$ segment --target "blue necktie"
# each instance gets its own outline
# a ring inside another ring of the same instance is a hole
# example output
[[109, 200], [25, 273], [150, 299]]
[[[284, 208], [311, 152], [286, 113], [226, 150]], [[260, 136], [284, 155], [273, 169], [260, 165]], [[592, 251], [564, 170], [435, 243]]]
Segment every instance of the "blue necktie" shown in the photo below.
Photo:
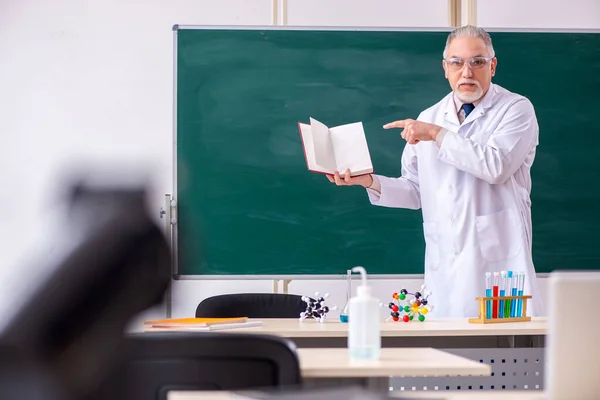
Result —
[[472, 112], [475, 107], [474, 105], [470, 103], [465, 103], [467, 104], [463, 104], [461, 108], [464, 110], [465, 114], [465, 118]]

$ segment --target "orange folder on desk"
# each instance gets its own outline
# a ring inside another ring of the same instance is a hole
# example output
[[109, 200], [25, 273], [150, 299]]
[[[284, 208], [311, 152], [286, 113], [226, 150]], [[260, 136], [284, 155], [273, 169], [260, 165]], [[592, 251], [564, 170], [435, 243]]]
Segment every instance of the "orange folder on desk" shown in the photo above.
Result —
[[150, 320], [144, 321], [144, 324], [157, 328], [195, 328], [221, 326], [226, 326], [229, 324], [233, 324], [248, 323], [248, 317], [235, 317], [233, 318], [184, 318], [166, 319]]

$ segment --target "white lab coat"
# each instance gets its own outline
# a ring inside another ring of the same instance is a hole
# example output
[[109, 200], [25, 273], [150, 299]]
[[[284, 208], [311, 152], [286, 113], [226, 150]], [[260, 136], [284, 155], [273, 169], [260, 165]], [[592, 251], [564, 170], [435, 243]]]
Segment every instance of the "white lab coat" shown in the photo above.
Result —
[[521, 271], [526, 272], [525, 293], [533, 296], [528, 303], [528, 316], [544, 315], [543, 304], [539, 291], [531, 254], [532, 232], [530, 192], [531, 188], [530, 170], [538, 141], [538, 125], [533, 106], [528, 99], [492, 83], [484, 97], [461, 125], [458, 119], [452, 93], [419, 115], [418, 120], [435, 124], [447, 129], [440, 148], [433, 141], [421, 142], [415, 145], [406, 144], [402, 156], [402, 175], [399, 179], [376, 175], [380, 182], [380, 195], [368, 190], [369, 199], [373, 205], [422, 210], [424, 237], [426, 245], [424, 273], [426, 287], [433, 292], [429, 302], [435, 306], [433, 317], [477, 317], [479, 304], [474, 297], [485, 295], [485, 273], [504, 270]]

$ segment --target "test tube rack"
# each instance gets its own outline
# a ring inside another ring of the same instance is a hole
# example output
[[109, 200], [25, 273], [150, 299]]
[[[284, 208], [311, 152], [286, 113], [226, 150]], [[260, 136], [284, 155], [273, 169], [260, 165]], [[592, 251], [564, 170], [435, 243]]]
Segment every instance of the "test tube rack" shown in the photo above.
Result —
[[[527, 300], [532, 298], [531, 294], [521, 296], [509, 296], [487, 297], [476, 297], [476, 300], [479, 301], [479, 314], [478, 318], [469, 318], [469, 323], [487, 324], [492, 323], [524, 322], [530, 321], [531, 317], [527, 316]], [[497, 318], [487, 318], [487, 304], [500, 304], [501, 300], [505, 301], [509, 300], [513, 301], [522, 300], [522, 311], [520, 317]]]

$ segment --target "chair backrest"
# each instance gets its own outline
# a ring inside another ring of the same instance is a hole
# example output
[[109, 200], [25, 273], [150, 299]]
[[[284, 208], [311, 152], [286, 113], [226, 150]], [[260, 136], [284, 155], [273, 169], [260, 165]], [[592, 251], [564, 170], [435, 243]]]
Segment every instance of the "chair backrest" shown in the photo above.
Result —
[[300, 368], [295, 345], [291, 340], [274, 336], [236, 333], [194, 332], [149, 332], [128, 335], [126, 339], [121, 362], [109, 377], [100, 386], [90, 399], [166, 400], [169, 390], [234, 390], [273, 387], [292, 387], [301, 384]]
[[195, 314], [197, 318], [219, 318], [238, 317], [242, 316], [252, 318], [299, 318], [301, 312], [306, 310], [306, 303], [302, 301], [302, 296], [290, 294], [258, 293], [242, 293], [240, 294], [229, 294], [213, 296], [202, 301], [198, 306]]

